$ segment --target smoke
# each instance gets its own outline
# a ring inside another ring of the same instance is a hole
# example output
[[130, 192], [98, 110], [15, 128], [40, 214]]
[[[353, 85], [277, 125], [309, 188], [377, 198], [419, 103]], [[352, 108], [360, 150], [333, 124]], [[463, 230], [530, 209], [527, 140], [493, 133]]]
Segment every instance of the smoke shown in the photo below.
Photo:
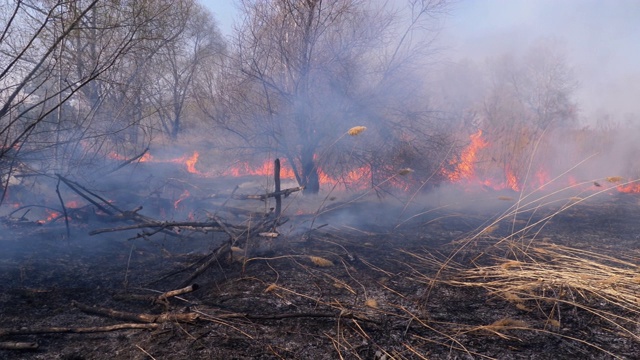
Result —
[[576, 95], [581, 110], [582, 120], [587, 124], [593, 124], [606, 113], [615, 121], [626, 121], [640, 114], [640, 106], [635, 97], [640, 91], [640, 51], [636, 41], [640, 38], [640, 28], [636, 25], [640, 14], [640, 4], [635, 1], [621, 1], [571, 0], [563, 1], [541, 0], [537, 1], [517, 0], [489, 0], [484, 1], [462, 1], [455, 4], [440, 40], [448, 49], [450, 60], [456, 62], [466, 58], [476, 61], [506, 53], [520, 53], [539, 38], [554, 38], [565, 45], [568, 63], [572, 66], [579, 84]]

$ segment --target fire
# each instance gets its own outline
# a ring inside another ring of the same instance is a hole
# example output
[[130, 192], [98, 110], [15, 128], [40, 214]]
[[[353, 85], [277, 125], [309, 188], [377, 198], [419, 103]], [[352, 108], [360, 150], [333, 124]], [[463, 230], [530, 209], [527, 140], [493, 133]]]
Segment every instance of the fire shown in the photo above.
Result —
[[[223, 173], [224, 176], [240, 177], [241, 176], [273, 176], [273, 162], [269, 160], [265, 160], [261, 165], [254, 167], [247, 163], [240, 163], [233, 166], [224, 172]], [[281, 179], [295, 179], [295, 175], [291, 167], [290, 168], [285, 160], [281, 160], [281, 166], [280, 175]]]
[[[360, 188], [363, 183], [371, 177], [371, 167], [367, 165], [350, 171], [338, 178], [331, 176], [325, 172], [322, 168], [318, 168], [318, 173], [319, 181], [321, 186], [335, 186], [341, 184], [351, 188], [356, 187]], [[254, 167], [247, 163], [241, 163], [234, 166], [225, 171], [222, 175], [235, 177], [246, 176], [273, 176], [273, 162], [269, 160], [265, 160], [261, 165]], [[295, 179], [295, 173], [285, 160], [281, 160], [281, 170], [280, 175], [281, 179]]]
[[76, 200], [72, 200], [65, 203], [65, 205], [67, 208], [71, 208], [73, 209], [81, 207], [80, 203]]
[[195, 164], [197, 163], [199, 156], [199, 152], [195, 151], [194, 151], [193, 155], [184, 161], [187, 167], [187, 171], [190, 173], [196, 174], [200, 174], [200, 172], [196, 169], [195, 168]]
[[506, 174], [507, 187], [517, 192], [521, 191], [520, 190], [519, 182], [515, 174], [508, 168], [505, 170]]
[[640, 183], [628, 183], [630, 184], [616, 186], [616, 188], [619, 192], [626, 193], [640, 193]]
[[139, 160], [141, 162], [148, 162], [153, 160], [153, 158], [150, 153], [146, 152]]
[[482, 138], [482, 131], [480, 130], [470, 136], [471, 143], [462, 153], [458, 161], [452, 160], [449, 164], [455, 166], [454, 171], [445, 170], [444, 174], [451, 182], [459, 182], [462, 180], [469, 180], [474, 178], [475, 174], [475, 164], [478, 151], [488, 146], [490, 144]]
[[181, 202], [190, 196], [190, 192], [188, 190], [184, 190], [184, 191], [180, 196], [174, 203], [174, 208], [177, 209]]

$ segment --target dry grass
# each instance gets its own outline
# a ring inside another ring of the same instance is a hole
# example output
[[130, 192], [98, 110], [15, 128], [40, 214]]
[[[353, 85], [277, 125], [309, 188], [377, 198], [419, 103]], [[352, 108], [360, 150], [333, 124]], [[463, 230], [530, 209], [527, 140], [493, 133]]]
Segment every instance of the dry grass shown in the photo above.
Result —
[[330, 267], [334, 266], [333, 262], [327, 259], [321, 257], [315, 256], [309, 256], [309, 258], [313, 264], [314, 264], [319, 267]]
[[351, 128], [350, 128], [347, 133], [351, 136], [356, 136], [362, 133], [363, 132], [367, 129], [365, 126], [356, 126]]
[[583, 310], [598, 317], [618, 329], [621, 334], [640, 342], [640, 335], [629, 329], [640, 327], [640, 266], [631, 254], [628, 259], [618, 258], [594, 252], [548, 243], [538, 243], [526, 248], [514, 242], [508, 242], [508, 251], [519, 260], [495, 257], [493, 265], [478, 266], [452, 274], [452, 278], [442, 281], [450, 285], [481, 288], [487, 290], [491, 295], [499, 297], [513, 304], [520, 309], [551, 309], [545, 315], [550, 326], [559, 327], [563, 322], [558, 309], [564, 305]]

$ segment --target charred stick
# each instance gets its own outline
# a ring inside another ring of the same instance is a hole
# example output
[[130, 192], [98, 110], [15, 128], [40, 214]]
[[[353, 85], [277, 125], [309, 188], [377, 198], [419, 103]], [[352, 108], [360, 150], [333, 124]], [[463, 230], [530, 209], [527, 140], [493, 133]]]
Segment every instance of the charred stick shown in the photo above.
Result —
[[120, 324], [106, 326], [92, 327], [41, 327], [33, 328], [11, 329], [0, 329], [0, 336], [17, 335], [45, 334], [46, 333], [85, 333], [106, 332], [127, 329], [156, 329], [160, 327], [160, 324], [154, 323], [146, 323], [142, 324], [138, 323], [126, 323]]
[[[55, 175], [63, 182], [72, 190], [89, 202], [105, 213], [109, 215], [113, 215], [113, 212], [109, 210], [105, 207], [100, 204], [90, 197], [85, 194], [79, 189], [74, 185], [78, 185], [78, 187], [83, 188], [79, 185], [69, 180], [58, 174]], [[109, 204], [106, 201], [105, 204]]]
[[61, 195], [59, 188], [60, 183], [60, 179], [59, 177], [56, 186], [56, 192], [62, 208], [65, 221], [66, 230], [67, 234], [67, 239], [71, 238], [70, 237], [70, 230], [68, 217], [67, 210]]
[[[166, 230], [173, 227], [179, 227], [204, 228], [204, 230], [217, 231], [223, 230], [221, 223], [217, 222], [161, 222], [143, 223], [126, 226], [119, 227], [115, 228], [107, 228], [97, 229], [90, 232], [89, 231], [89, 235], [94, 235], [107, 232], [111, 232], [128, 230], [144, 228], [161, 228], [162, 230]], [[231, 225], [225, 224], [226, 227], [237, 228]]]
[[112, 170], [107, 173], [107, 174], [115, 172], [133, 162], [143, 157], [149, 150], [148, 146], [143, 152], [136, 156], [130, 159], [125, 161], [121, 164]]
[[11, 350], [33, 350], [38, 349], [38, 344], [34, 342], [0, 342], [0, 349]]
[[291, 194], [295, 192], [304, 190], [304, 185], [299, 187], [291, 188], [275, 192], [265, 194], [251, 195], [234, 195], [233, 198], [239, 200], [253, 199], [258, 200], [266, 200], [267, 198], [279, 196], [283, 196], [287, 197]]
[[166, 301], [168, 298], [190, 293], [199, 289], [200, 286], [197, 284], [193, 284], [179, 289], [169, 291], [164, 293], [157, 297], [157, 301]]
[[210, 214], [209, 216], [219, 224], [223, 231], [227, 233], [231, 239], [233, 245], [237, 240], [237, 236], [214, 214]]
[[209, 258], [192, 273], [180, 286], [186, 286], [205, 271], [213, 264], [219, 260], [223, 256], [227, 254], [231, 251], [231, 246], [230, 242], [225, 242], [209, 255]]
[[237, 313], [225, 314], [214, 316], [217, 318], [222, 318], [226, 319], [233, 318], [243, 318], [251, 320], [279, 320], [293, 318], [338, 318], [336, 319], [345, 318], [377, 324], [381, 324], [380, 322], [352, 313], [320, 313], [306, 312], [304, 313], [293, 313], [273, 314], [261, 315], [257, 314]]
[[147, 323], [181, 322], [193, 322], [200, 316], [195, 313], [169, 313], [155, 314], [133, 313], [98, 307], [93, 307], [74, 301], [71, 304], [84, 312], [100, 315], [117, 319]]
[[277, 219], [281, 213], [282, 199], [280, 194], [281, 190], [281, 183], [280, 174], [281, 166], [279, 158], [276, 158], [274, 164], [274, 173], [275, 193], [274, 191], [276, 201], [275, 216]]

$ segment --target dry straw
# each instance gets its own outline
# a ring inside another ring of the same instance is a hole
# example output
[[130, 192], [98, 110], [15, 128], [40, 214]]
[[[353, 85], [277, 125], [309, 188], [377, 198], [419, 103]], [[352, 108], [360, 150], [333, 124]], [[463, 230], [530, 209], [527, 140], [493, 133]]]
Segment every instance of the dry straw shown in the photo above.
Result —
[[[509, 248], [520, 260], [498, 258], [495, 265], [480, 266], [466, 270], [457, 269], [461, 271], [445, 282], [455, 286], [478, 287], [485, 289], [495, 296], [500, 297], [522, 309], [541, 309], [540, 304], [567, 304], [573, 307], [582, 309], [601, 318], [618, 329], [620, 333], [639, 341], [640, 335], [629, 329], [629, 325], [640, 328], [640, 302], [637, 297], [640, 292], [640, 266], [632, 259], [622, 259], [584, 250], [553, 244], [538, 243], [528, 248], [519, 248], [518, 244], [510, 243]], [[617, 313], [594, 306], [599, 303], [620, 309]], [[548, 316], [550, 325], [558, 326], [559, 322], [551, 312]]]
[[309, 258], [316, 266], [321, 267], [330, 267], [334, 265], [330, 260], [321, 257], [313, 256], [309, 256]]
[[356, 136], [362, 133], [363, 132], [367, 129], [365, 126], [356, 126], [351, 128], [350, 128], [347, 133], [351, 136]]

